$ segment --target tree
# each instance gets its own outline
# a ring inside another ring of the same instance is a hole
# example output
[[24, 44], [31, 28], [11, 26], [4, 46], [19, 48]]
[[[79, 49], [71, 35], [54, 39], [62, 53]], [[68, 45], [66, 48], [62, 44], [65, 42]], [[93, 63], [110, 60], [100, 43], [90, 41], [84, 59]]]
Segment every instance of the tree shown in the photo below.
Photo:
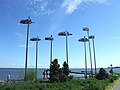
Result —
[[50, 81], [51, 82], [59, 82], [60, 80], [59, 81], [60, 73], [60, 65], [58, 63], [58, 59], [54, 59], [54, 60], [55, 61], [51, 62], [50, 69], [50, 75], [49, 73], [50, 77], [49, 79]]
[[[61, 69], [60, 66], [58, 63], [58, 59], [53, 59], [55, 60], [51, 63], [50, 67], [49, 71], [50, 70], [49, 76], [50, 76], [49, 80], [51, 81], [49, 82], [64, 82], [68, 80], [69, 78], [68, 74], [69, 76], [69, 68], [67, 63], [65, 62], [64, 61], [63, 66]], [[70, 76], [70, 78], [71, 78], [71, 77]]]
[[69, 75], [69, 67], [67, 63], [65, 62], [64, 61], [63, 66], [61, 69], [60, 66], [58, 63], [58, 59], [54, 59], [54, 60], [55, 61], [51, 62], [50, 69], [49, 68], [50, 74], [49, 72], [50, 79], [49, 77], [50, 82], [64, 82], [68, 80], [68, 79], [72, 79], [72, 77], [67, 75]]
[[69, 67], [67, 63], [65, 62], [64, 61], [62, 69], [64, 74], [67, 76], [69, 75]]
[[63, 64], [63, 67], [61, 68], [60, 69], [59, 73], [60, 71], [59, 75], [60, 74], [59, 78], [60, 82], [64, 82], [68, 80], [69, 78], [68, 74], [69, 76], [69, 68], [67, 63], [65, 61]]

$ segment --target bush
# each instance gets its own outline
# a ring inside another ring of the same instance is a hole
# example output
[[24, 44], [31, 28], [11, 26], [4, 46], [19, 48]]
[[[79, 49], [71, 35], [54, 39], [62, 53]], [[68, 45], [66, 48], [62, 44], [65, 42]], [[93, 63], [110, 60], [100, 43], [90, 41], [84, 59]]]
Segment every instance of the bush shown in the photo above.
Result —
[[36, 74], [34, 69], [32, 70], [29, 69], [27, 72], [27, 77], [26, 75], [27, 81], [35, 81], [35, 78]]
[[112, 75], [114, 79], [115, 80], [119, 79], [120, 75], [120, 74], [114, 73]]
[[108, 73], [106, 73], [106, 71], [102, 68], [100, 68], [99, 73], [94, 77], [98, 79], [98, 80], [102, 80], [108, 78]]

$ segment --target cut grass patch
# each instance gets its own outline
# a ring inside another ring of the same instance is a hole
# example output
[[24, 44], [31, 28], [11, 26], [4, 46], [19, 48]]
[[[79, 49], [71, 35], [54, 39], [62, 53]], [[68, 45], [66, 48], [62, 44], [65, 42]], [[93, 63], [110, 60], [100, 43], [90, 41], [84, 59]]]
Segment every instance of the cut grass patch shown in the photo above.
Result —
[[114, 86], [118, 81], [120, 78], [116, 80], [114, 80], [114, 82], [109, 84], [106, 88], [105, 90], [112, 90]]

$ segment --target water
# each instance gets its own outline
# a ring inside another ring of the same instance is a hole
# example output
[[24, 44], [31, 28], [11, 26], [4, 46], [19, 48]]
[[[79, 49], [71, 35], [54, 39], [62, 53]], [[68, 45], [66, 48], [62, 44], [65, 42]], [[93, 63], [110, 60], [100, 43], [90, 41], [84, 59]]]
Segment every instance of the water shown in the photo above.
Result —
[[[0, 80], [6, 80], [7, 79], [7, 75], [10, 75], [10, 79], [13, 80], [20, 79], [24, 79], [24, 71], [25, 73], [24, 68], [0, 68]], [[38, 69], [38, 78], [42, 78], [42, 74], [44, 69]], [[30, 68], [30, 70], [31, 70], [31, 69]]]
[[[24, 75], [24, 68], [0, 68], [0, 80], [6, 80], [7, 75], [10, 75], [10, 79], [14, 80], [17, 79], [23, 79]], [[39, 68], [38, 71], [38, 76], [37, 74], [38, 78], [43, 78], [43, 75], [42, 74], [45, 68]], [[83, 68], [73, 68], [69, 69], [73, 72], [77, 72], [84, 71], [86, 70]], [[84, 75], [74, 74], [69, 74], [75, 77], [84, 77]], [[120, 68], [116, 68], [112, 70], [115, 72], [116, 73], [120, 73]], [[109, 72], [110, 69], [104, 69], [108, 72]], [[98, 73], [99, 69], [99, 67], [97, 70]], [[91, 70], [89, 69], [88, 69], [89, 71]]]

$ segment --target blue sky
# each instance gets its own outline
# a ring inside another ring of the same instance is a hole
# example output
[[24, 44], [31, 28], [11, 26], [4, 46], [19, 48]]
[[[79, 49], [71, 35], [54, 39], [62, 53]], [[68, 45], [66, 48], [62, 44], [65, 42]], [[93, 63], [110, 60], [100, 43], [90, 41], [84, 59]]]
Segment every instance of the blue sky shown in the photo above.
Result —
[[[52, 34], [54, 38], [53, 47], [53, 58], [57, 58], [62, 67], [62, 63], [66, 60], [65, 53], [65, 37], [60, 37], [56, 34], [61, 31], [65, 31], [66, 29], [70, 32], [74, 34], [68, 38], [69, 52], [69, 66], [75, 68], [83, 68], [84, 66], [84, 52], [83, 43], [78, 43], [78, 39], [83, 37], [87, 34], [86, 33], [82, 31], [82, 27], [86, 26], [90, 29], [90, 33], [92, 36], [92, 34], [96, 36], [95, 43], [96, 51], [97, 67], [107, 67], [111, 64], [113, 64], [113, 66], [120, 66], [119, 59], [120, 61], [120, 5], [120, 1], [118, 0], [16, 0], [0, 0], [0, 44], [0, 68], [7, 68], [24, 67], [25, 59], [25, 51], [26, 33], [27, 25], [18, 24], [20, 23], [18, 22], [23, 19], [27, 19], [29, 15], [31, 18], [35, 23], [31, 24], [30, 27], [30, 34], [29, 39], [38, 35], [42, 40], [39, 43], [38, 67], [42, 68], [45, 67], [49, 67], [49, 52], [50, 42], [46, 41], [43, 40], [44, 37], [48, 37]], [[28, 67], [35, 67], [35, 43], [33, 42], [29, 42], [29, 50]], [[88, 66], [90, 67], [89, 55], [88, 50], [88, 43], [87, 46], [87, 54]], [[92, 60], [93, 58], [93, 52], [92, 54]], [[92, 49], [92, 45], [91, 43], [91, 47]]]

